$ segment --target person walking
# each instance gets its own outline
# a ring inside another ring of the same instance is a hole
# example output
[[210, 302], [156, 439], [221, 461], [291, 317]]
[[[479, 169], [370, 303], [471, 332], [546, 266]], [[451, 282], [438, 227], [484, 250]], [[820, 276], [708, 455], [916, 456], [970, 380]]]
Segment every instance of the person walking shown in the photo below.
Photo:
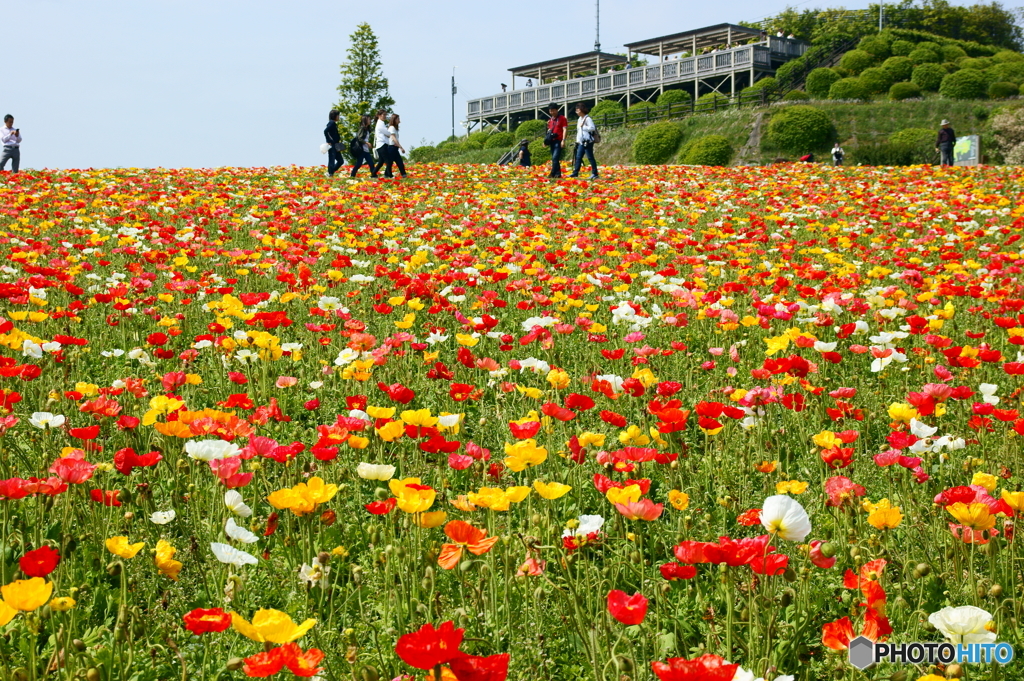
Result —
[[529, 147], [529, 139], [524, 139], [520, 141], [518, 155], [519, 166], [524, 167], [531, 167], [531, 153]]
[[388, 126], [389, 141], [387, 145], [387, 163], [385, 177], [389, 178], [393, 177], [392, 168], [392, 163], [397, 164], [402, 179], [406, 177], [406, 172], [402, 156], [405, 151], [399, 140], [399, 132], [400, 118], [398, 114], [392, 114]]
[[3, 148], [2, 159], [0, 159], [0, 171], [5, 171], [8, 160], [12, 161], [12, 171], [16, 173], [19, 172], [20, 164], [20, 144], [22, 140], [19, 129], [14, 129], [14, 118], [10, 113], [4, 116], [4, 127], [0, 129], [0, 140], [2, 140]]
[[837, 140], [831, 152], [832, 157], [834, 166], [840, 166], [842, 165], [845, 153]]
[[328, 161], [327, 168], [328, 176], [332, 177], [343, 164], [342, 146], [341, 139], [337, 124], [340, 113], [337, 109], [329, 111], [329, 120], [327, 125], [324, 130], [325, 139], [328, 146]]
[[565, 116], [559, 113], [559, 106], [555, 103], [550, 103], [548, 109], [550, 117], [548, 123], [547, 128], [549, 144], [551, 151], [551, 170], [548, 178], [562, 178], [560, 162], [565, 133], [567, 126], [567, 120]]
[[390, 138], [387, 121], [387, 112], [381, 108], [377, 113], [374, 128], [374, 142], [373, 144], [377, 160], [376, 164], [371, 167], [371, 174], [377, 176], [380, 170], [387, 162], [388, 142]]
[[371, 116], [367, 115], [362, 115], [360, 121], [360, 126], [355, 139], [353, 140], [354, 144], [352, 151], [354, 158], [354, 162], [352, 170], [350, 174], [350, 178], [355, 178], [358, 171], [365, 162], [370, 171], [371, 177], [376, 178], [377, 174], [374, 168], [374, 161], [370, 151]]
[[591, 170], [591, 175], [589, 179], [594, 180], [598, 179], [598, 172], [596, 160], [594, 154], [594, 134], [597, 128], [589, 114], [589, 109], [586, 104], [581, 102], [576, 105], [575, 110], [578, 118], [573, 170], [571, 177], [576, 178], [579, 174], [585, 154], [590, 164]]
[[942, 166], [952, 166], [954, 162], [954, 157], [953, 152], [956, 141], [955, 133], [948, 120], [943, 119], [938, 134], [936, 151], [940, 153], [940, 162]]

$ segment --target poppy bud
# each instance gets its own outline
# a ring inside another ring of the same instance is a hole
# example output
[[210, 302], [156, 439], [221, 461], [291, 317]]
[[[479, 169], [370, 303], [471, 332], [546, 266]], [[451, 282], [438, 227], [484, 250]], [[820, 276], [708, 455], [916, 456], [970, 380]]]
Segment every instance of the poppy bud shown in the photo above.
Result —
[[86, 677], [87, 681], [101, 681], [102, 677], [98, 669], [94, 668], [89, 668], [86, 673]]
[[998, 584], [994, 584], [988, 591], [988, 596], [992, 598], [999, 598], [1003, 595], [1004, 591], [1002, 586]]
[[929, 564], [921, 562], [915, 567], [915, 571], [922, 576], [926, 576], [931, 573], [931, 568]]
[[989, 556], [995, 556], [998, 552], [1000, 547], [997, 541], [993, 540], [984, 546], [984, 552]]
[[792, 567], [788, 567], [783, 574], [783, 576], [786, 581], [791, 583], [797, 581], [797, 575], [795, 571]]
[[961, 678], [963, 674], [963, 668], [958, 664], [952, 664], [946, 667], [946, 677], [952, 679], [957, 678]]
[[108, 575], [116, 577], [119, 576], [122, 568], [122, 565], [120, 561], [114, 561], [107, 565], [106, 568]]
[[71, 642], [76, 651], [81, 652], [85, 651], [87, 646], [81, 639], [75, 639]]
[[784, 608], [790, 605], [793, 601], [796, 595], [794, 589], [786, 589], [782, 595], [781, 602], [781, 606]]
[[231, 657], [233, 658], [229, 658], [225, 666], [228, 671], [235, 671], [239, 670], [243, 667], [245, 663], [244, 659], [236, 657]]
[[428, 613], [429, 609], [426, 604], [421, 603], [415, 607], [416, 612], [421, 615], [425, 617]]
[[353, 582], [357, 585], [361, 584], [362, 578], [362, 568], [357, 565], [352, 565], [352, 576]]
[[907, 681], [908, 677], [908, 674], [906, 670], [900, 670], [889, 677], [889, 681]]
[[537, 587], [534, 591], [533, 595], [534, 599], [538, 601], [542, 599], [544, 595], [544, 591], [543, 587]]
[[819, 547], [821, 554], [826, 558], [830, 558], [834, 557], [836, 552], [836, 548], [833, 544], [826, 542]]
[[368, 666], [363, 668], [361, 675], [363, 681], [379, 681], [380, 677], [378, 671], [372, 666]]
[[856, 559], [860, 556], [860, 550], [858, 547], [854, 547], [852, 548], [851, 548], [849, 553], [850, 553], [851, 558]]
[[391, 496], [390, 491], [381, 487], [375, 489], [374, 495], [376, 499], [382, 501], [386, 500]]
[[472, 569], [473, 565], [473, 561], [469, 560], [463, 560], [459, 566], [460, 570], [464, 573], [468, 573]]
[[740, 610], [739, 616], [739, 621], [748, 622], [750, 614], [749, 608], [745, 607]]
[[616, 669], [620, 672], [627, 674], [634, 670], [634, 665], [631, 659], [627, 657], [619, 655], [614, 658]]
[[126, 521], [130, 521], [134, 519], [134, 513], [131, 511], [127, 511], [129, 512], [125, 512], [123, 517]]

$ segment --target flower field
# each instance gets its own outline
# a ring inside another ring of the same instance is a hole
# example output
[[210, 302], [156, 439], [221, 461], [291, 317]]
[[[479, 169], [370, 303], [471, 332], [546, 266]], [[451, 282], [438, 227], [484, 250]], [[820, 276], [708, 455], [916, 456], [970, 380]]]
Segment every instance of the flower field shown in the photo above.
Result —
[[600, 183], [551, 182], [515, 169], [434, 165], [430, 179], [385, 183], [328, 181], [321, 169], [44, 171], [5, 176], [0, 189], [0, 679], [146, 681], [262, 678], [512, 680], [1020, 679], [1013, 666], [908, 663], [858, 671], [847, 663], [847, 644], [858, 634], [879, 641], [1008, 642], [1022, 649], [1024, 562], [1013, 524], [1024, 508], [1024, 280], [1022, 177], [1018, 168], [834, 169], [803, 165], [737, 168], [658, 167], [610, 168]]

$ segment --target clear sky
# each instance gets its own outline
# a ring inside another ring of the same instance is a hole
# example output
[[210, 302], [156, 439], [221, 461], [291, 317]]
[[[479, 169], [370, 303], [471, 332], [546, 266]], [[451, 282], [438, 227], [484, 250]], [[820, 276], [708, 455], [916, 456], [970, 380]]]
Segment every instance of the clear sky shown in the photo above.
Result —
[[[465, 116], [466, 99], [499, 92], [501, 82], [510, 83], [507, 68], [593, 49], [595, 0], [519, 0], [513, 3], [457, 2], [450, 0], [395, 0], [372, 2], [296, 0], [287, 3], [256, 0], [10, 0], [2, 5], [4, 75], [0, 89], [0, 109], [15, 116], [23, 137], [23, 168], [275, 166], [320, 164], [326, 160], [318, 150], [352, 32], [361, 21], [369, 22], [379, 38], [384, 68], [402, 123], [402, 140], [406, 148], [447, 138], [451, 130], [450, 82], [453, 66], [459, 90], [456, 100], [456, 130]], [[786, 7], [787, 1], [680, 2], [676, 0], [601, 0], [601, 42], [603, 51], [624, 51], [623, 43], [718, 23], [761, 19]], [[824, 1], [799, 3], [803, 6], [844, 4]], [[865, 7], [867, 2], [848, 2], [847, 7]]]

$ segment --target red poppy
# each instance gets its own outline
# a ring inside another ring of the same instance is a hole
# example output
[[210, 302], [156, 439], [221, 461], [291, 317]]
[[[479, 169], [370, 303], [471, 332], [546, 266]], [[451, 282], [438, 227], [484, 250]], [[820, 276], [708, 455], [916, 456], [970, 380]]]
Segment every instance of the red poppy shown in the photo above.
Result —
[[90, 496], [91, 500], [109, 507], [112, 506], [116, 507], [122, 505], [118, 498], [119, 490], [106, 490], [94, 489], [90, 491]]
[[670, 658], [664, 662], [652, 662], [652, 669], [661, 681], [732, 681], [740, 664], [730, 664], [717, 655], [705, 654], [693, 660], [687, 660], [683, 658]]
[[392, 400], [401, 404], [408, 404], [415, 396], [415, 392], [409, 388], [400, 383], [389, 385], [380, 382], [377, 387], [386, 394]]
[[264, 678], [272, 676], [281, 671], [285, 665], [285, 660], [280, 648], [274, 648], [269, 651], [261, 652], [244, 659], [243, 671], [249, 678]]
[[72, 428], [68, 429], [68, 434], [72, 437], [84, 440], [92, 440], [98, 438], [100, 431], [100, 425], [93, 425], [86, 427]]
[[198, 635], [207, 633], [224, 631], [230, 627], [232, 619], [230, 614], [219, 608], [212, 608], [208, 609], [196, 608], [182, 616], [186, 630]]
[[449, 661], [448, 666], [458, 681], [505, 681], [508, 675], [508, 668], [510, 657], [508, 653], [485, 656], [466, 656]]
[[380, 501], [375, 501], [368, 504], [364, 505], [365, 509], [372, 514], [377, 515], [385, 515], [391, 512], [397, 505], [397, 498], [392, 497], [386, 500]]
[[630, 596], [620, 590], [611, 590], [607, 596], [607, 608], [612, 617], [621, 623], [628, 625], [638, 625], [644, 621], [648, 607], [648, 600], [640, 592]]
[[307, 678], [315, 676], [323, 670], [318, 666], [325, 656], [321, 650], [313, 648], [303, 652], [296, 642], [290, 642], [278, 649], [281, 653], [285, 666], [296, 676]]
[[692, 565], [687, 565], [676, 562], [670, 562], [660, 566], [659, 569], [664, 579], [670, 581], [674, 581], [682, 579], [691, 579], [695, 577], [697, 573], [696, 567]]
[[61, 559], [59, 552], [48, 546], [43, 546], [27, 553], [19, 559], [19, 566], [22, 572], [29, 577], [45, 577], [54, 571]]
[[464, 637], [464, 629], [455, 629], [453, 621], [446, 621], [437, 629], [430, 623], [425, 624], [418, 630], [401, 636], [396, 645], [396, 654], [407, 664], [418, 669], [429, 670], [467, 655], [458, 649]]

